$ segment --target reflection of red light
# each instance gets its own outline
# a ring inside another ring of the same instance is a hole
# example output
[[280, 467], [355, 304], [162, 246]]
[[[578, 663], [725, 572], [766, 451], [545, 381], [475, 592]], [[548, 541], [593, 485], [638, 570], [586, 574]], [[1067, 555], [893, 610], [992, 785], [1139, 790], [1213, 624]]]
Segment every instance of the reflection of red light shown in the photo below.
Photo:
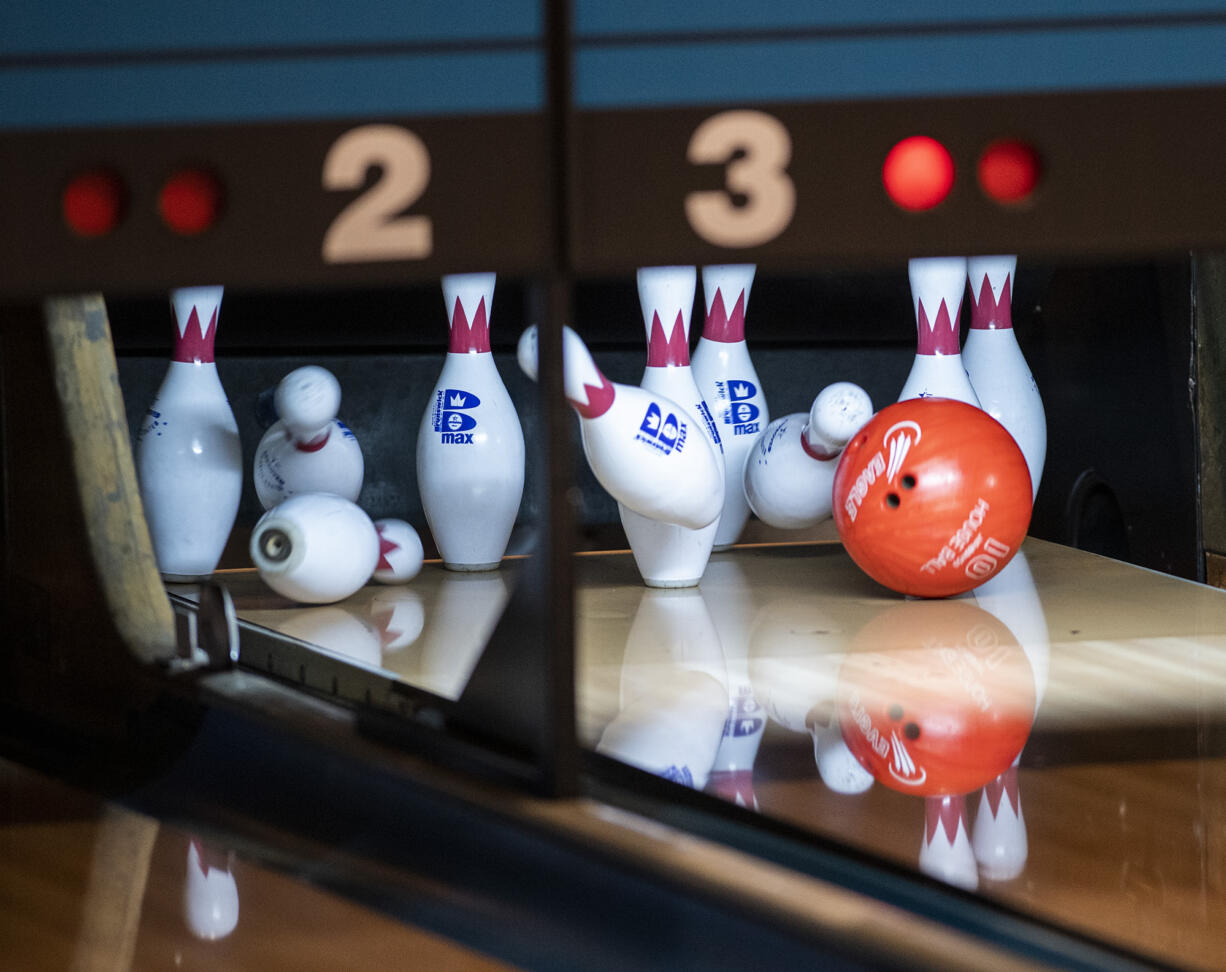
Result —
[[172, 176], [163, 186], [159, 196], [158, 209], [163, 222], [171, 229], [182, 235], [196, 235], [210, 228], [216, 220], [221, 205], [222, 189], [217, 178], [207, 171], [191, 169], [181, 171]]
[[73, 231], [82, 237], [94, 237], [107, 234], [117, 226], [122, 215], [125, 194], [122, 182], [116, 174], [108, 170], [94, 170], [75, 175], [64, 189], [61, 198], [61, 207], [64, 220]]
[[979, 158], [977, 172], [979, 183], [985, 194], [997, 202], [1007, 204], [1022, 202], [1029, 198], [1037, 186], [1041, 172], [1041, 165], [1037, 152], [1028, 144], [1019, 140], [1008, 139], [995, 142], [988, 146]]
[[911, 136], [897, 143], [889, 152], [883, 165], [882, 178], [887, 194], [899, 207], [913, 211], [929, 210], [944, 200], [952, 188], [955, 172], [952, 157], [942, 144], [928, 136]]

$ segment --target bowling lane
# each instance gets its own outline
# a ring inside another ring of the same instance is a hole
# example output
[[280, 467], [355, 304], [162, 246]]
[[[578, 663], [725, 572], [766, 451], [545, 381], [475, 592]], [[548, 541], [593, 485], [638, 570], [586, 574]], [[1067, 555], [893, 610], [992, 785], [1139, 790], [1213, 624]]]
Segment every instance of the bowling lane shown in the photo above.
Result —
[[[315, 649], [372, 672], [387, 675], [451, 700], [459, 697], [514, 588], [518, 559], [506, 558], [500, 570], [469, 573], [444, 570], [440, 561], [427, 562], [409, 585], [369, 584], [341, 603], [319, 606], [302, 606], [269, 590], [254, 569], [223, 570], [216, 575], [231, 592], [239, 618], [310, 644]], [[197, 596], [193, 586], [169, 585], [171, 592], [193, 599]]]
[[[1226, 596], [1220, 591], [1033, 539], [1001, 575], [967, 596], [939, 602], [905, 600], [867, 580], [836, 544], [742, 547], [713, 556], [699, 589], [666, 591], [644, 589], [627, 554], [580, 557], [577, 592], [579, 729], [585, 745], [659, 775], [749, 807], [1069, 928], [1185, 966], [1220, 967], [1220, 928], [1226, 920], [1226, 835], [1220, 811], [1226, 788]], [[849, 743], [875, 768], [867, 773]]]
[[397, 968], [406, 965], [455, 972], [491, 972], [513, 968], [433, 934], [399, 923], [232, 851], [226, 846], [100, 800], [5, 761], [0, 761], [0, 963], [10, 969], [241, 970]]

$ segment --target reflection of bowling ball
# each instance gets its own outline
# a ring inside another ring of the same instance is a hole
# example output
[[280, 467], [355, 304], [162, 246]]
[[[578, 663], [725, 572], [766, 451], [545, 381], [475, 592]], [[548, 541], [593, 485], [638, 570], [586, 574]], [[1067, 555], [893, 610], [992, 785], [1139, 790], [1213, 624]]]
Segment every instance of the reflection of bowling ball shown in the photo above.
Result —
[[847, 552], [872, 579], [900, 593], [941, 598], [969, 590], [996, 574], [1016, 552], [1024, 538], [1031, 514], [1031, 483], [1025, 459], [1009, 432], [988, 414], [972, 406], [948, 399], [924, 398], [895, 403], [879, 412], [846, 447], [835, 473], [833, 489], [834, 520]]
[[881, 783], [901, 792], [927, 796], [969, 793], [1003, 773], [1022, 750], [1033, 724], [1035, 692], [1034, 677], [1025, 654], [1005, 625], [966, 601], [906, 602], [872, 619], [857, 635], [840, 672], [836, 711], [844, 737], [853, 754]]

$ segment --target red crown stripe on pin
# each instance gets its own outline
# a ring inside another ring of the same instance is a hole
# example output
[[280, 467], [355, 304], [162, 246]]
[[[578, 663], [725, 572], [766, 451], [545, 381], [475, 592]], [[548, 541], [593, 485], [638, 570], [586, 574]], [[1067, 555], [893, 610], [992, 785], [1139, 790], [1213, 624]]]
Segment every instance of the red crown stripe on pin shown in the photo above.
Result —
[[391, 540], [381, 531], [378, 532], [379, 542], [379, 558], [376, 569], [387, 570], [392, 570], [393, 566], [388, 559], [387, 555], [393, 551], [400, 549], [400, 545]]
[[994, 298], [989, 278], [985, 274], [977, 296], [972, 285], [973, 304], [970, 328], [975, 329], [1011, 329], [1011, 275], [1006, 275], [999, 300]]
[[202, 331], [197, 308], [193, 306], [185, 327], [180, 329], [176, 318], [172, 361], [191, 363], [214, 363], [214, 341], [216, 333], [217, 309], [214, 309], [207, 328]]
[[607, 412], [612, 406], [615, 395], [615, 389], [612, 383], [601, 373], [597, 371], [602, 384], [596, 385], [584, 383], [583, 387], [587, 396], [587, 401], [568, 398], [571, 404], [582, 417], [590, 419], [599, 417]]
[[987, 798], [993, 819], [997, 818], [1003, 795], [1007, 794], [1015, 816], [1020, 816], [1020, 794], [1017, 777], [1016, 767], [1012, 767], [1005, 773], [999, 776], [984, 788], [984, 793]]
[[488, 319], [484, 296], [481, 296], [471, 326], [458, 296], [452, 314], [449, 348], [450, 353], [459, 353], [487, 352], [491, 351]]
[[918, 308], [918, 325], [917, 350], [919, 354], [942, 355], [960, 354], [959, 336], [961, 303], [958, 307], [958, 313], [952, 321], [946, 301], [942, 299], [934, 322], [929, 321], [926, 309], [921, 299]]
[[688, 366], [690, 362], [688, 340], [685, 329], [682, 311], [679, 310], [670, 334], [666, 337], [658, 312], [653, 312], [651, 327], [648, 343], [648, 356], [647, 365], [651, 367], [676, 366]]
[[963, 816], [965, 805], [964, 797], [931, 797], [926, 800], [926, 843], [932, 843], [939, 827], [943, 829], [950, 845], [953, 845], [956, 839], [959, 823]]
[[741, 290], [730, 315], [726, 310], [721, 290], [717, 288], [704, 324], [703, 337], [709, 340], [725, 343], [736, 343], [744, 340], [745, 291]]

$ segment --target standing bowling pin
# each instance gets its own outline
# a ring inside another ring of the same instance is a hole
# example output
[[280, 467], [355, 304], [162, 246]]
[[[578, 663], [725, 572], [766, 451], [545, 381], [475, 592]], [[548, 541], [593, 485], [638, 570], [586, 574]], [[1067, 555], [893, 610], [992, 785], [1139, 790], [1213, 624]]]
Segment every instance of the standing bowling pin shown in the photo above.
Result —
[[980, 407], [980, 402], [968, 377], [960, 354], [960, 314], [965, 286], [966, 258], [912, 258], [908, 265], [910, 284], [917, 324], [917, 353], [910, 373], [899, 396], [899, 401], [922, 397], [943, 397], [965, 402]]
[[750, 507], [763, 522], [780, 529], [801, 529], [813, 526], [831, 515], [833, 478], [842, 450], [855, 434], [873, 416], [872, 401], [863, 389], [851, 382], [838, 382], [824, 388], [814, 401], [809, 413], [792, 413], [771, 423], [750, 455], [743, 474], [743, 491]]
[[[718, 451], [721, 481], [726, 471], [720, 435], [698, 388], [690, 366], [688, 337], [696, 285], [696, 272], [694, 267], [656, 267], [639, 269], [637, 276], [640, 302], [648, 343], [648, 359], [641, 387], [678, 403], [688, 414], [697, 434], [706, 435]], [[635, 561], [646, 585], [655, 588], [691, 587], [698, 584], [711, 554], [719, 521], [697, 530], [653, 520], [619, 503], [619, 513]], [[721, 511], [724, 503], [723, 481], [719, 487]]]
[[337, 417], [341, 399], [340, 384], [331, 372], [319, 366], [306, 366], [290, 372], [277, 386], [274, 399], [278, 420], [265, 432], [256, 451], [253, 474], [257, 495], [265, 511], [298, 493], [329, 492], [357, 502], [364, 476], [364, 459], [355, 436]]
[[967, 372], [984, 409], [1005, 427], [1015, 439], [1025, 458], [1030, 474], [1033, 498], [1037, 493], [1045, 461], [1047, 434], [1044, 408], [1039, 391], [1018, 344], [1011, 320], [1011, 302], [1017, 256], [970, 257], [967, 262], [972, 301], [971, 324], [962, 354]]
[[450, 341], [446, 361], [420, 424], [416, 454], [417, 476], [425, 515], [446, 568], [460, 571], [490, 570], [499, 566], [519, 510], [524, 485], [525, 455], [523, 434], [514, 405], [498, 373], [490, 348], [489, 319], [496, 274], [483, 273], [444, 276], [443, 289], [450, 326]]
[[969, 837], [966, 799], [963, 795], [925, 796], [925, 827], [919, 862], [921, 871], [933, 878], [972, 891], [978, 888], [978, 867]]
[[217, 566], [236, 518], [242, 487], [242, 458], [237, 424], [217, 372], [214, 356], [214, 342], [223, 290], [221, 286], [178, 289], [170, 294], [175, 329], [172, 359], [163, 382], [136, 435], [136, 462], [140, 490], [159, 569], [165, 581], [188, 582], [208, 577]]
[[742, 487], [743, 470], [754, 446], [770, 419], [760, 380], [752, 364], [745, 341], [745, 314], [755, 271], [755, 265], [707, 265], [702, 272], [706, 315], [703, 332], [693, 356], [692, 369], [698, 388], [714, 417], [723, 444], [726, 468], [724, 505], [715, 538], [714, 551], [723, 550], [735, 543], [748, 517], [749, 510]]
[[[722, 468], [714, 444], [696, 429], [688, 414], [675, 402], [637, 387], [611, 382], [600, 371], [582, 340], [570, 327], [563, 328], [563, 379], [566, 398], [579, 416], [582, 448], [595, 478], [618, 503], [652, 519], [698, 529], [715, 521], [722, 506]], [[533, 381], [537, 379], [538, 333], [534, 324], [520, 337], [517, 352], [520, 367]]]

